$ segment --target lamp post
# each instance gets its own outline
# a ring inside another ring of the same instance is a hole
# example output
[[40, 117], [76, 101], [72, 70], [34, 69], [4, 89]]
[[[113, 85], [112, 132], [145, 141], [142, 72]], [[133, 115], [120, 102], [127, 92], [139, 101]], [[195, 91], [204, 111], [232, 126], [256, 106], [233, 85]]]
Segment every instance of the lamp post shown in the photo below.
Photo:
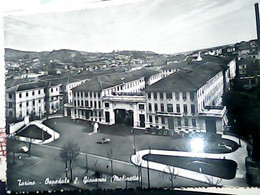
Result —
[[[149, 159], [147, 159], [147, 171], [148, 185], [148, 189], [150, 189], [150, 172], [149, 163]], [[149, 154], [151, 154], [151, 149], [149, 146]]]
[[131, 133], [133, 136], [133, 150], [135, 156], [136, 153], [136, 149], [135, 138], [134, 129], [131, 129]]

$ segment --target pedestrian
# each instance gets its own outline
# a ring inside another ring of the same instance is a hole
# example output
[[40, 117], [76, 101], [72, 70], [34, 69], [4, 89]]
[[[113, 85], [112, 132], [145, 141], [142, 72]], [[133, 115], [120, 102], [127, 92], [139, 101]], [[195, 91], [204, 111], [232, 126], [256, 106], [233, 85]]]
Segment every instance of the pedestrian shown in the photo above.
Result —
[[95, 134], [96, 132], [97, 134], [99, 126], [97, 122], [95, 122], [93, 126], [93, 130]]

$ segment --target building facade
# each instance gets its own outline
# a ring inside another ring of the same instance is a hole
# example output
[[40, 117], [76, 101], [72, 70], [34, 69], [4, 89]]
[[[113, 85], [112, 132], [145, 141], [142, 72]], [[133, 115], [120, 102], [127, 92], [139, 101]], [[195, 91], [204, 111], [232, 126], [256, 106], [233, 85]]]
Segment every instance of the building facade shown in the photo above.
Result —
[[217, 132], [222, 131], [227, 121], [225, 115], [226, 111], [225, 107], [221, 106], [222, 100], [221, 96], [223, 95], [224, 84], [223, 69], [220, 65], [213, 63], [205, 63], [186, 71], [178, 71], [152, 85], [148, 86], [146, 89], [146, 103], [147, 115], [146, 128], [150, 128], [165, 129], [171, 132], [186, 131], [184, 132], [198, 131]]
[[[161, 72], [160, 72], [144, 68], [141, 70], [98, 76], [83, 84], [72, 89], [73, 96], [72, 99], [73, 105], [65, 109], [64, 115], [73, 118], [99, 122], [103, 124], [111, 125], [117, 123], [123, 122], [136, 127], [145, 127], [145, 99], [144, 90], [146, 85], [150, 85], [156, 82], [162, 78]], [[140, 119], [139, 114], [143, 114]]]

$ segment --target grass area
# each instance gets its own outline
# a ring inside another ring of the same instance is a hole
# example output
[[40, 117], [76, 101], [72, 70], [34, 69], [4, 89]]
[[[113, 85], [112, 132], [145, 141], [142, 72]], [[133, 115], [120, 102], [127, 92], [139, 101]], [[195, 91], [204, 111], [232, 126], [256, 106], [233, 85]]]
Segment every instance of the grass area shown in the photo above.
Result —
[[185, 157], [181, 157], [173, 156], [161, 155], [150, 154], [143, 156], [143, 159], [172, 166], [189, 170], [203, 173], [206, 174], [213, 176], [219, 177], [225, 179], [232, 179], [235, 177], [236, 173], [237, 164], [235, 161], [224, 159], [217, 159], [203, 158]]
[[50, 138], [52, 136], [38, 127], [39, 126], [33, 125], [31, 125], [29, 126], [22, 131], [16, 134], [19, 136], [31, 138], [35, 139], [46, 140]]

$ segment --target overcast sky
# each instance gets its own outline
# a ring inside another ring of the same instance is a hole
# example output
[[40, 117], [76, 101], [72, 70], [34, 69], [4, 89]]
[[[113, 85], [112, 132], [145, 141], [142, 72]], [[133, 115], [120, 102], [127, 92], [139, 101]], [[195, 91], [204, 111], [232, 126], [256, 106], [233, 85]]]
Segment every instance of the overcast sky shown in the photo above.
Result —
[[[9, 16], [4, 18], [4, 25], [5, 47], [23, 50], [38, 51], [58, 49], [73, 49], [87, 51], [111, 52], [113, 50], [145, 50], [154, 51], [160, 53], [172, 53], [216, 46], [254, 39], [256, 38], [256, 31], [254, 7], [255, 0], [150, 0], [146, 1], [141, 1], [124, 5], [112, 6], [104, 8], [87, 9], [79, 11], [27, 15], [17, 15]], [[40, 2], [45, 4], [57, 2], [60, 0], [41, 0]]]

